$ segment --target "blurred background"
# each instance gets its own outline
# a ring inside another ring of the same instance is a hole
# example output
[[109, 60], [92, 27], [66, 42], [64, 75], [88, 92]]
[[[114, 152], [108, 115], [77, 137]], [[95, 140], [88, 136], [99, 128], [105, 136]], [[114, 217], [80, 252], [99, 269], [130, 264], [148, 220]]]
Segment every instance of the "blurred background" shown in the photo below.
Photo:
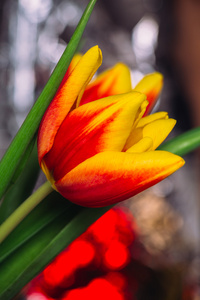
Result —
[[[191, 0], [98, 0], [81, 42], [79, 51], [84, 52], [97, 43], [102, 50], [104, 59], [100, 71], [112, 66], [119, 61], [126, 63], [131, 69], [133, 86], [146, 74], [157, 70], [164, 74], [164, 88], [156, 109], [169, 111], [170, 117], [177, 119], [177, 125], [171, 136], [175, 136], [200, 124], [200, 1]], [[132, 215], [137, 226], [137, 248], [131, 247], [131, 260], [149, 270], [149, 280], [139, 284], [140, 288], [135, 289], [131, 299], [200, 299], [200, 249], [199, 222], [200, 211], [199, 182], [200, 150], [185, 157], [186, 164], [183, 168], [161, 183], [151, 189], [122, 204]], [[0, 158], [2, 156], [48, 79], [50, 74], [70, 39], [88, 1], [84, 0], [0, 0]], [[135, 276], [137, 281], [139, 275], [136, 271]], [[141, 269], [137, 267], [139, 273]], [[118, 271], [124, 268], [120, 267]]]

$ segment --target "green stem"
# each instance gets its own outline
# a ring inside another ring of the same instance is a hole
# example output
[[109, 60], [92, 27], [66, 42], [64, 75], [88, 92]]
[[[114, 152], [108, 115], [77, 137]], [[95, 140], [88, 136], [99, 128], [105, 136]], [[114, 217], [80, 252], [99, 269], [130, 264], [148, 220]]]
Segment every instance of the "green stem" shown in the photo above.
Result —
[[47, 181], [33, 194], [29, 197], [15, 210], [11, 216], [7, 218], [5, 222], [0, 226], [0, 244], [9, 234], [34, 208], [50, 193], [54, 190], [51, 185], [49, 181]]

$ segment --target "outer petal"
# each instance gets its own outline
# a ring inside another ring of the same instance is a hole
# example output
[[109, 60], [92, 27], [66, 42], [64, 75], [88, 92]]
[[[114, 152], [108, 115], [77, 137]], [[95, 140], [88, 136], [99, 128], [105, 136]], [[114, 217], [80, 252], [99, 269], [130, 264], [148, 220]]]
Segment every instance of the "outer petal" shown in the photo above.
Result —
[[102, 56], [101, 51], [97, 45], [88, 51], [80, 60], [74, 69], [71, 73], [68, 79], [56, 94], [53, 100], [46, 111], [44, 115], [39, 129], [38, 138], [38, 155], [40, 164], [43, 157], [51, 148], [53, 144], [56, 133], [61, 124], [72, 107], [75, 101], [81, 97], [83, 93], [85, 87], [91, 79], [94, 74], [98, 68], [101, 64], [102, 60]]
[[155, 184], [174, 172], [184, 164], [184, 160], [180, 157], [165, 151], [153, 151], [139, 154], [126, 153], [122, 152], [108, 152], [100, 153], [93, 157], [85, 161], [70, 172], [55, 184], [58, 191], [66, 198], [75, 203], [83, 206], [98, 207], [113, 204], [131, 197], [145, 189]]
[[54, 179], [57, 180], [63, 177], [68, 172], [83, 161], [100, 152], [107, 151], [122, 151], [122, 150], [127, 139], [130, 134], [133, 124], [139, 113], [144, 101], [146, 104], [145, 95], [135, 92], [119, 95], [118, 95], [98, 100], [94, 102], [83, 105], [68, 114], [57, 133], [53, 147], [44, 157], [44, 161], [47, 167], [53, 174]]
[[172, 130], [176, 123], [177, 122], [173, 119], [164, 119], [159, 120], [155, 120], [155, 121], [150, 123], [143, 127], [137, 127], [136, 129], [132, 131], [127, 141], [125, 146], [125, 150], [129, 149], [131, 147], [145, 137], [149, 137], [152, 139], [153, 143], [152, 150], [156, 149], [166, 138]]
[[91, 102], [95, 100], [113, 95], [125, 93], [130, 92], [132, 89], [131, 83], [130, 72], [129, 68], [125, 65], [121, 63], [118, 63], [112, 68], [102, 73], [98, 76], [97, 75], [96, 79], [87, 86], [83, 95], [83, 96], [80, 101], [80, 105], [82, 105], [86, 103]]
[[145, 113], [145, 115], [149, 114], [151, 110], [152, 110], [161, 91], [163, 84], [163, 77], [160, 73], [156, 72], [145, 76], [136, 86], [134, 89], [136, 91], [143, 93], [147, 96], [147, 101], [148, 99], [149, 104]]

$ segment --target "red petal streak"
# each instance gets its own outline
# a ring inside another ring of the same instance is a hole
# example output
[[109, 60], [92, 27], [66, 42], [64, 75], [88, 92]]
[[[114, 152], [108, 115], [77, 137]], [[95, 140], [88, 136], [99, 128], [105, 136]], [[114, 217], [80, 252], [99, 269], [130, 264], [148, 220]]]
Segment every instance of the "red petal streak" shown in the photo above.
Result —
[[144, 114], [144, 117], [150, 113], [155, 105], [157, 100], [159, 96], [158, 90], [156, 89], [154, 90], [149, 91], [151, 92], [146, 93], [147, 99], [147, 100], [149, 103]]
[[100, 153], [93, 157], [85, 161], [70, 172], [55, 184], [59, 192], [66, 198], [75, 203], [83, 206], [98, 207], [113, 204], [126, 199], [134, 195], [155, 184], [169, 175], [181, 167], [184, 163], [183, 159], [173, 154], [163, 151], [153, 151], [151, 152], [138, 154], [126, 153], [108, 152]]
[[65, 74], [59, 87], [57, 92], [58, 92], [67, 80], [68, 78], [71, 74], [71, 73], [81, 58], [82, 56], [80, 54], [76, 54], [73, 58], [68, 68], [66, 73]]
[[102, 112], [109, 107], [105, 107], [105, 108], [98, 111], [93, 115], [81, 115], [77, 114], [76, 115], [77, 111], [73, 111], [65, 120], [62, 125], [55, 139], [54, 144], [51, 150], [47, 154], [44, 158], [44, 160], [49, 170], [52, 170], [53, 176], [56, 181], [61, 178], [68, 172], [80, 163], [86, 159], [94, 155], [99, 152], [103, 146], [101, 143], [100, 136], [104, 134], [109, 123], [112, 122], [119, 112], [112, 116], [108, 119], [103, 122], [96, 128], [85, 130], [97, 114]]
[[118, 63], [113, 67], [102, 73], [93, 80], [95, 81], [92, 82], [87, 86], [85, 91], [80, 102], [80, 105], [102, 98], [108, 97], [108, 96], [120, 94], [125, 93], [132, 91], [131, 83], [130, 72], [129, 68], [125, 65], [121, 63]]
[[[106, 90], [102, 93], [100, 89], [101, 85], [101, 83], [98, 83], [98, 84], [90, 86], [87, 87], [81, 99], [80, 106], [87, 103], [97, 100], [101, 98], [104, 98], [115, 94], [112, 93], [112, 89], [110, 88]], [[115, 84], [114, 81], [113, 79], [113, 84]]]

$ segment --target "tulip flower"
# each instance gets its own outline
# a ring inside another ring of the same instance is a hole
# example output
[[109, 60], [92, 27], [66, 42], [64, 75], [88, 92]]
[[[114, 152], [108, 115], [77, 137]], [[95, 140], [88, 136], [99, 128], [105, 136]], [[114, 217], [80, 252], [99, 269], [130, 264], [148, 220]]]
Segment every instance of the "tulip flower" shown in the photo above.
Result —
[[55, 189], [70, 201], [83, 206], [98, 207], [113, 204], [131, 197], [163, 179], [181, 167], [184, 163], [182, 158], [165, 151], [155, 151], [172, 130], [177, 121], [169, 118], [167, 113], [161, 112], [143, 117], [147, 110], [150, 111], [162, 85], [162, 76], [158, 73], [147, 75], [133, 90], [131, 86], [130, 73], [127, 67], [122, 64], [118, 64], [113, 68], [99, 75], [89, 84], [102, 61], [102, 55], [99, 47], [95, 46], [73, 64], [48, 108], [41, 122], [38, 135], [38, 151], [39, 163], [47, 178]]

